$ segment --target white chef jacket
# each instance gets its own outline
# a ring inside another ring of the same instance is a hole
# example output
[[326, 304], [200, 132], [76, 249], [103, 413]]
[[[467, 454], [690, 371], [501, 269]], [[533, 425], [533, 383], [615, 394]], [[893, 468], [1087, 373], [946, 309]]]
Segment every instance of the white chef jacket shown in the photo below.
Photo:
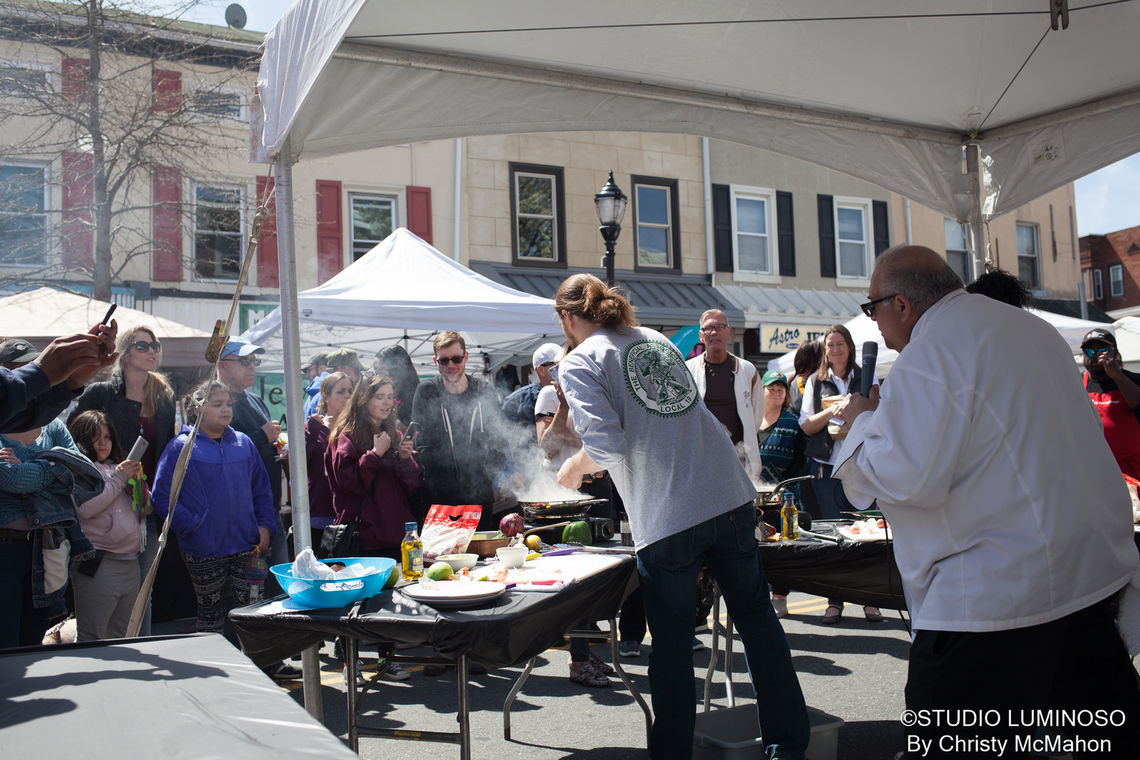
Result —
[[958, 290], [942, 298], [920, 318], [884, 385], [878, 410], [858, 416], [843, 446], [835, 476], [842, 480], [847, 498], [863, 509], [876, 497], [893, 530], [895, 555], [915, 630], [991, 631], [1027, 627], [1058, 619], [1108, 597], [1127, 583], [1140, 562], [1132, 537], [1130, 498], [1086, 392], [1082, 389], [1068, 346], [1053, 327], [1033, 315], [985, 297]]

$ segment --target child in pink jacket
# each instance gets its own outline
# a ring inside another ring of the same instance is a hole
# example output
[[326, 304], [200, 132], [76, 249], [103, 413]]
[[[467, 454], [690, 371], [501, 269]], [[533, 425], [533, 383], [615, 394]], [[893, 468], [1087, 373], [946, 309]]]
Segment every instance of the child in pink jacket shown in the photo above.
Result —
[[77, 622], [77, 640], [81, 641], [125, 637], [131, 611], [141, 584], [138, 556], [145, 547], [145, 514], [150, 511], [149, 498], [145, 496], [145, 485], [140, 482], [142, 504], [135, 504], [133, 485], [128, 481], [138, 477], [139, 461], [124, 460], [112, 422], [106, 413], [92, 410], [81, 413], [72, 420], [69, 429], [78, 449], [88, 457], [103, 474], [107, 484], [101, 494], [79, 505], [78, 512], [81, 529], [98, 551], [95, 559], [81, 564], [71, 573]]

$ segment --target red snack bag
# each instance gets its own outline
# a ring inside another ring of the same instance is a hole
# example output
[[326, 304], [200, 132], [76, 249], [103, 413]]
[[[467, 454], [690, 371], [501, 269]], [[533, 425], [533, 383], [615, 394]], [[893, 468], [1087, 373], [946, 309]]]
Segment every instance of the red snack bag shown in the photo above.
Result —
[[424, 553], [435, 555], [461, 553], [465, 551], [477, 528], [483, 508], [479, 505], [437, 505], [432, 505], [425, 520], [421, 537]]

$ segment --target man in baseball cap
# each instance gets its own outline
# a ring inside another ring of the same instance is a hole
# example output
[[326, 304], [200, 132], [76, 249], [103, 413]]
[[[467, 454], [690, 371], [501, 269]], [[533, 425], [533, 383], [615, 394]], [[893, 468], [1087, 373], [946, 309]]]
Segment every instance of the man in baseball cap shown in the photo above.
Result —
[[535, 404], [541, 389], [552, 382], [550, 368], [554, 366], [563, 354], [563, 347], [554, 343], [544, 343], [535, 350], [532, 356], [532, 366], [535, 371], [535, 381], [516, 389], [503, 401], [502, 410], [507, 419], [516, 422], [529, 433], [533, 433], [535, 421]]
[[1140, 479], [1140, 375], [1123, 369], [1114, 334], [1106, 328], [1094, 328], [1084, 335], [1081, 345], [1084, 367], [1083, 384], [1100, 416], [1106, 440], [1123, 473]]
[[0, 344], [0, 364], [10, 369], [23, 365], [37, 358], [40, 352], [25, 339], [8, 339]]

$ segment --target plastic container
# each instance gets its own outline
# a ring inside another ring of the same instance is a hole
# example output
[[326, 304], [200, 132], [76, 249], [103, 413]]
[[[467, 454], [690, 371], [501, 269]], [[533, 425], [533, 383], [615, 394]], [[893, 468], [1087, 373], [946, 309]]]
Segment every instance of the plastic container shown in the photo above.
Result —
[[292, 575], [292, 563], [284, 563], [272, 566], [270, 570], [290, 597], [300, 604], [315, 609], [323, 609], [341, 607], [378, 594], [382, 589], [396, 563], [395, 559], [380, 557], [332, 558], [320, 560], [326, 564], [340, 563], [346, 566], [362, 565], [376, 571], [364, 577], [325, 581], [300, 579]]
[[441, 555], [437, 557], [437, 561], [443, 561], [450, 565], [454, 571], [458, 571], [462, 569], [469, 569], [474, 567], [478, 560], [478, 555], [473, 553], [465, 553], [463, 554], [451, 554]]
[[[692, 760], [740, 760], [765, 758], [755, 705], [748, 704], [705, 712], [697, 711]], [[815, 709], [808, 706], [811, 735], [806, 754], [807, 760], [834, 760], [837, 756], [839, 729], [845, 724], [842, 719]]]

